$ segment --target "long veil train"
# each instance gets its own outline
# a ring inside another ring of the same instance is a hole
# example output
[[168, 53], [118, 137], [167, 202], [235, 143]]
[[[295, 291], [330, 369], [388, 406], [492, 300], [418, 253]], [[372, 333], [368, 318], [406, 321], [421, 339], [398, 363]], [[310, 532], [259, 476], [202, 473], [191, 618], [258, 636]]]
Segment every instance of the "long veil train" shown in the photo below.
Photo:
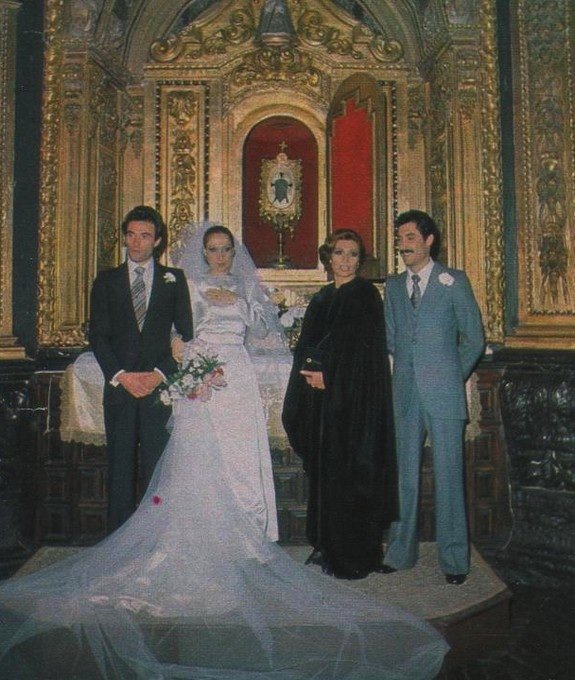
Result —
[[282, 548], [264, 538], [260, 527], [239, 509], [221, 476], [218, 449], [212, 436], [214, 425], [208, 404], [181, 402], [175, 405], [175, 430], [138, 511], [119, 530], [94, 547], [86, 549], [36, 573], [7, 581], [0, 589], [0, 677], [62, 679], [192, 678], [205, 680], [340, 678], [368, 680], [434, 678], [448, 646], [431, 626], [393, 607], [383, 607], [338, 581], [295, 563]]

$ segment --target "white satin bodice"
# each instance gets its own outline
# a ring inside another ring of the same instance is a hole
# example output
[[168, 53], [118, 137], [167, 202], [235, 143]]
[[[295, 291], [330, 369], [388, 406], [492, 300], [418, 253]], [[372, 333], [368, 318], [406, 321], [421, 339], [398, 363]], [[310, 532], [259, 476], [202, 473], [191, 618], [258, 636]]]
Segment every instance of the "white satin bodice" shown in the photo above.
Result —
[[[219, 276], [205, 275], [199, 280], [190, 283], [190, 290], [192, 306], [194, 327], [194, 336], [212, 345], [219, 345], [223, 344], [238, 345], [243, 345], [247, 329], [260, 337], [264, 337], [268, 331], [263, 312], [262, 305], [253, 298], [251, 291], [247, 290], [243, 280], [231, 273]], [[212, 288], [224, 288], [234, 293], [238, 296], [235, 302], [231, 304], [217, 304], [209, 300], [206, 296], [206, 291]]]

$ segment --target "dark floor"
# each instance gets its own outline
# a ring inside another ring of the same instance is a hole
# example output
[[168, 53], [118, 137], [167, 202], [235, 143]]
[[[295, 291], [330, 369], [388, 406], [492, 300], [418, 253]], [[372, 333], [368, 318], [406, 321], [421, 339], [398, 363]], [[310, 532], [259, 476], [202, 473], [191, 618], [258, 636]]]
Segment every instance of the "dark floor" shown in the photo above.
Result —
[[487, 652], [462, 666], [441, 673], [438, 680], [575, 680], [575, 584], [568, 579], [543, 583], [532, 575], [522, 574], [513, 563], [505, 562], [486, 551], [484, 556], [502, 579], [506, 582], [512, 593], [510, 629], [499, 650]]

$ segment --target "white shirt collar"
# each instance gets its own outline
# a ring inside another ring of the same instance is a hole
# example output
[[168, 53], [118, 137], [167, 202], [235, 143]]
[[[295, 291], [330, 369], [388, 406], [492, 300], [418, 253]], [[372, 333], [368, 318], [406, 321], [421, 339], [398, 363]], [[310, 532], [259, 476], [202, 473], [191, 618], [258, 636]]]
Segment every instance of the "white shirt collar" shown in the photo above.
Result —
[[149, 258], [146, 262], [142, 262], [138, 263], [133, 261], [127, 256], [127, 261], [130, 273], [133, 273], [136, 267], [143, 267], [145, 271], [144, 272], [144, 277], [150, 268], [153, 272], [153, 257]]
[[[422, 295], [428, 283], [432, 271], [435, 264], [434, 260], [430, 259], [428, 263], [420, 270], [416, 273], [420, 278], [419, 286], [422, 293]], [[407, 268], [407, 284], [409, 291], [413, 285], [412, 278], [411, 278], [415, 272]]]

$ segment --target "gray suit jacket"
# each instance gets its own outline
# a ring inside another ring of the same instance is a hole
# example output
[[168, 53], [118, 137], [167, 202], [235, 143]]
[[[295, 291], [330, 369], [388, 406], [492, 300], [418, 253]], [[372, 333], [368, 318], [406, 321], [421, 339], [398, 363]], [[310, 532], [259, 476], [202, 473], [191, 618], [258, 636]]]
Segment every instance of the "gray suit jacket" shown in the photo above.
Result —
[[432, 416], [453, 419], [467, 419], [465, 383], [484, 349], [484, 337], [479, 309], [466, 274], [459, 270], [449, 269], [436, 262], [418, 310], [414, 310], [407, 294], [406, 281], [407, 272], [389, 278], [386, 285], [385, 312], [388, 352], [393, 355], [393, 395], [395, 414], [399, 416], [405, 415], [416, 388], [424, 409]]

